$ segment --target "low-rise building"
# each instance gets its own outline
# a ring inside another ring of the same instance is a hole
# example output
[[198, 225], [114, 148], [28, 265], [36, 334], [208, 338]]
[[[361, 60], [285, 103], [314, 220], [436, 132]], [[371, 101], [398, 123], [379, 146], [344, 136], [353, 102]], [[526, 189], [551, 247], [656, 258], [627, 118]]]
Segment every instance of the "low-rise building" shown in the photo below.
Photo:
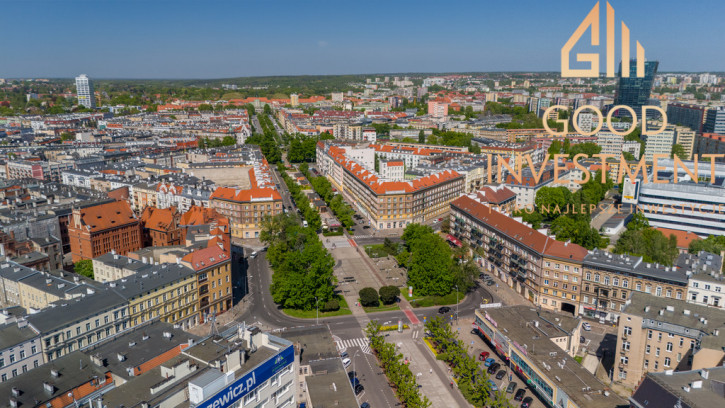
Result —
[[603, 383], [574, 360], [581, 327], [581, 321], [577, 318], [545, 312], [539, 312], [526, 306], [512, 306], [514, 307], [481, 309], [476, 311], [474, 324], [480, 336], [490, 344], [497, 354], [508, 361], [513, 371], [526, 382], [542, 401], [551, 406], [563, 406], [571, 408], [608, 408], [626, 405], [626, 401], [610, 391]]
[[231, 226], [231, 233], [233, 238], [257, 238], [261, 230], [261, 221], [266, 216], [273, 216], [283, 212], [282, 198], [277, 190], [270, 188], [254, 188], [242, 190], [224, 187], [218, 187], [211, 196], [211, 206], [220, 214], [229, 219]]

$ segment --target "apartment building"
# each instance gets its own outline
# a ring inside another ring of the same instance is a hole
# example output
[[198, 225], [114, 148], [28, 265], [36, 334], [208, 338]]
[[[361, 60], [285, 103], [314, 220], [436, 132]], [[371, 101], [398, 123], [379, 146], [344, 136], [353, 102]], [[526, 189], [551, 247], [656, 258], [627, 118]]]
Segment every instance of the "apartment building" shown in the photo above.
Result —
[[[474, 253], [484, 252], [483, 268], [497, 276], [520, 294], [533, 303], [547, 309], [562, 310], [572, 313], [579, 301], [580, 272], [581, 260], [587, 250], [575, 244], [560, 242], [476, 200], [475, 196], [463, 196], [451, 202], [451, 235], [461, 241], [468, 243]], [[544, 270], [549, 275], [544, 279]]]
[[68, 228], [73, 262], [85, 259], [91, 259], [114, 250], [119, 254], [124, 255], [130, 251], [134, 251], [142, 247], [141, 230], [141, 224], [128, 203], [124, 201], [117, 201], [109, 203], [82, 208], [73, 209], [71, 222]]
[[148, 260], [144, 258], [143, 261], [134, 259], [117, 254], [113, 251], [94, 258], [92, 261], [94, 276], [94, 280], [100, 282], [109, 282], [118, 280], [143, 272], [147, 271], [153, 267], [153, 260]]
[[585, 258], [583, 262], [583, 276], [581, 288], [581, 302], [580, 313], [586, 316], [616, 322], [625, 306], [628, 298], [634, 293], [640, 293], [651, 294], [659, 298], [684, 301], [687, 290], [688, 276], [686, 270], [644, 261], [642, 257], [619, 254], [612, 254], [595, 248]]
[[146, 207], [141, 215], [140, 220], [142, 226], [143, 242], [143, 246], [171, 246], [181, 244], [182, 235], [179, 223], [181, 215], [175, 207], [164, 208]]
[[199, 323], [205, 322], [213, 315], [222, 313], [232, 308], [231, 257], [218, 246], [212, 246], [191, 253], [181, 258], [181, 264], [195, 270], [197, 293], [198, 306], [200, 312]]
[[502, 182], [507, 188], [516, 194], [516, 207], [534, 209], [536, 194], [542, 187], [565, 187], [571, 191], [575, 191], [581, 188], [581, 185], [575, 183], [577, 173], [568, 170], [560, 171], [556, 175], [554, 165], [547, 165], [545, 169], [537, 169], [536, 171], [539, 175], [538, 181], [531, 167], [520, 169], [519, 173], [515, 174], [508, 173]]
[[385, 181], [403, 181], [405, 177], [405, 169], [404, 162], [399, 160], [380, 160], [379, 165], [381, 178]]
[[501, 212], [510, 214], [515, 211], [516, 199], [516, 194], [502, 184], [492, 184], [484, 187], [475, 193], [478, 201]]
[[128, 301], [129, 323], [132, 327], [156, 319], [168, 323], [177, 324], [186, 329], [194, 326], [199, 323], [199, 300], [197, 288], [197, 276], [195, 270], [180, 264], [160, 264], [136, 274], [108, 283], [109, 287], [124, 297]]
[[377, 229], [393, 229], [402, 228], [411, 223], [422, 223], [441, 216], [448, 211], [448, 204], [465, 190], [465, 178], [455, 171], [449, 170], [407, 181], [382, 181], [374, 170], [365, 168], [346, 155], [345, 148], [320, 141], [317, 146], [318, 163], [324, 163], [319, 166], [322, 173], [330, 179], [331, 183], [353, 203], [358, 211]]
[[43, 356], [43, 361], [47, 363], [68, 354], [94, 344], [125, 330], [129, 328], [128, 313], [128, 302], [111, 288], [105, 288], [97, 290], [89, 290], [82, 301], [62, 301], [55, 303], [56, 307], [47, 308], [39, 313], [28, 316], [28, 324], [36, 331], [40, 333]]
[[676, 262], [677, 267], [682, 268], [687, 271], [689, 276], [686, 301], [690, 303], [717, 308], [725, 308], [725, 278], [722, 272], [722, 257], [718, 255], [703, 251], [696, 254], [692, 254], [686, 253], [679, 256]]
[[698, 133], [702, 132], [707, 108], [701, 105], [678, 103], [667, 103], [667, 118], [668, 122], [677, 125], [685, 126]]
[[41, 351], [40, 337], [38, 332], [32, 329], [28, 324], [26, 320], [22, 319], [15, 322], [0, 326], [0, 384], [5, 382], [43, 364], [43, 359]]
[[682, 126], [675, 126], [675, 136], [676, 134], [675, 143], [683, 147], [685, 155], [684, 160], [692, 160], [692, 156], [695, 150], [695, 144], [697, 132], [689, 128]]
[[664, 130], [658, 134], [650, 135], [643, 135], [645, 142], [645, 147], [644, 156], [645, 160], [649, 162], [653, 161], [654, 156], [657, 155], [663, 156], [669, 158], [672, 150], [672, 146], [675, 144], [676, 138], [674, 126], [669, 126]]
[[282, 196], [275, 189], [266, 187], [261, 188], [257, 187], [243, 190], [224, 187], [218, 187], [211, 196], [211, 207], [223, 216], [229, 219], [231, 226], [231, 233], [233, 238], [257, 238], [261, 230], [261, 221], [266, 216], [274, 216], [283, 212]]
[[610, 132], [605, 132], [599, 131], [596, 136], [596, 144], [602, 148], [600, 154], [614, 155], [618, 159], [623, 152], [631, 153], [635, 158], [639, 158], [641, 146], [639, 142], [628, 141], [624, 142], [624, 136]]
[[725, 344], [725, 311], [687, 303], [683, 300], [668, 299], [645, 293], [634, 292], [626, 303], [621, 315], [618, 330], [614, 379], [629, 387], [636, 386], [646, 373], [671, 370], [682, 371], [720, 366], [725, 355], [722, 348]]
[[589, 252], [585, 248], [575, 244], [553, 240], [549, 240], [543, 254], [539, 304], [544, 309], [564, 311], [577, 316], [580, 306], [580, 299], [582, 279], [582, 263]]

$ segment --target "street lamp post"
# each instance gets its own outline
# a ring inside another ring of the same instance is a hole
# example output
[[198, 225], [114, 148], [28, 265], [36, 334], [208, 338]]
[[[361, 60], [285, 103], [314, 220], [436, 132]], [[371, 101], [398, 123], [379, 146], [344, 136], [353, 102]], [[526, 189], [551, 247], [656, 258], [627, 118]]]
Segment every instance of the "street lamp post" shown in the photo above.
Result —
[[459, 304], [458, 306], [459, 300], [459, 289], [457, 285], [455, 286], [456, 290], [457, 299], [456, 304], [456, 322], [458, 322], [459, 310]]
[[316, 301], [316, 325], [319, 325], [319, 304], [318, 297], [315, 297]]

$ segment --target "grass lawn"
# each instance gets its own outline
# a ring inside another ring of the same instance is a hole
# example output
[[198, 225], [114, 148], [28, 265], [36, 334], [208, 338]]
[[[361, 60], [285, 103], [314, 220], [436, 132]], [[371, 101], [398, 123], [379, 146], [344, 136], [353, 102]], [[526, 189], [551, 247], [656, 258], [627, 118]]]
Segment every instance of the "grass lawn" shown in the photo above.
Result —
[[576, 356], [574, 357], [575, 361], [576, 361], [580, 364], [582, 363], [583, 359], [583, 357], [581, 356]]
[[377, 307], [363, 307], [366, 313], [371, 313], [380, 312], [391, 311], [400, 310], [398, 304], [394, 303], [390, 305], [381, 305]]
[[383, 244], [377, 244], [375, 245], [365, 245], [365, 250], [368, 255], [372, 258], [376, 258], [385, 257], [389, 255], [397, 255], [388, 251]]
[[[407, 291], [403, 294], [410, 302], [412, 307], [416, 308], [419, 307], [444, 306], [445, 305], [455, 305], [457, 296], [455, 291], [448, 294], [444, 296], [425, 296], [421, 297], [417, 296], [409, 297], [407, 295]], [[462, 302], [465, 296], [465, 293], [458, 293], [458, 301]]]
[[[319, 318], [338, 316], [347, 315], [353, 314], [350, 309], [343, 296], [339, 296], [337, 300], [338, 300], [340, 305], [340, 309], [336, 311], [326, 312], [319, 311]], [[317, 310], [315, 309], [307, 311], [303, 310], [284, 308], [283, 312], [289, 316], [297, 318], [309, 319], [313, 319], [317, 318]]]

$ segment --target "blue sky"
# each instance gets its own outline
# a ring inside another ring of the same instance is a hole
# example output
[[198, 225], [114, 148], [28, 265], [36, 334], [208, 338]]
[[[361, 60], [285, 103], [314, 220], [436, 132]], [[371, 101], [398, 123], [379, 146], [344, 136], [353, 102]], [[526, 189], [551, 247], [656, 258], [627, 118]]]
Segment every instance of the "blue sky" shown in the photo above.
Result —
[[[3, 23], [0, 27], [0, 77], [71, 77], [83, 72], [95, 78], [222, 78], [239, 76], [400, 72], [521, 71], [559, 71], [560, 49], [596, 2], [592, 0], [446, 1], [326, 1], [248, 0], [227, 1], [205, 0], [28, 0], [2, 2]], [[631, 30], [631, 37], [643, 43], [647, 58], [660, 60], [659, 71], [725, 71], [725, 32], [722, 28], [725, 2], [721, 0], [676, 1], [612, 0], [618, 24], [623, 18]]]

